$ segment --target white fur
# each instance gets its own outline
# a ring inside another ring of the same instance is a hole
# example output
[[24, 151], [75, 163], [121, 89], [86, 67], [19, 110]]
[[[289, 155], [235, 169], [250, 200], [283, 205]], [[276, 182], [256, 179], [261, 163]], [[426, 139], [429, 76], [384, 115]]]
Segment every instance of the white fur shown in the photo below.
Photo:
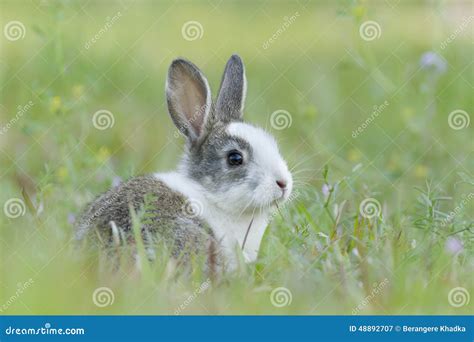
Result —
[[241, 138], [248, 142], [252, 148], [254, 157], [256, 164], [251, 170], [255, 173], [259, 173], [261, 179], [258, 187], [255, 191], [255, 195], [259, 198], [262, 204], [270, 204], [282, 196], [281, 190], [276, 183], [277, 180], [281, 180], [287, 183], [287, 189], [283, 195], [284, 199], [287, 199], [291, 192], [292, 188], [292, 177], [289, 171], [286, 163], [281, 156], [276, 141], [272, 136], [262, 129], [245, 123], [237, 122], [230, 124], [227, 129], [228, 133]]
[[204, 124], [207, 121], [208, 117], [211, 107], [212, 104], [211, 103], [212, 99], [210, 87], [207, 79], [200, 71], [199, 73], [201, 77], [204, 82], [206, 89], [206, 106], [205, 115], [203, 119]]
[[247, 88], [247, 81], [245, 71], [245, 67], [243, 66], [244, 69], [243, 74], [243, 81], [242, 92], [242, 96], [240, 112], [243, 113], [245, 101], [246, 100]]
[[[257, 188], [249, 191], [247, 181], [243, 180], [224, 193], [211, 193], [195, 181], [185, 176], [184, 172], [159, 173], [154, 175], [173, 190], [179, 192], [190, 200], [198, 203], [202, 210], [199, 214], [210, 226], [216, 237], [221, 242], [225, 252], [229, 259], [231, 267], [236, 265], [236, 248], [241, 249], [246, 234], [250, 223], [253, 217], [253, 222], [249, 232], [243, 252], [245, 259], [250, 262], [256, 260], [262, 238], [266, 228], [271, 207], [275, 201], [285, 199], [290, 195], [292, 187], [292, 178], [286, 164], [280, 154], [276, 143], [272, 136], [263, 130], [244, 123], [231, 123], [227, 129], [228, 133], [246, 140], [252, 147], [254, 164], [248, 166], [250, 179], [259, 179]], [[284, 180], [287, 184], [287, 189], [284, 193], [276, 183], [276, 180]]]
[[[202, 210], [199, 214], [210, 226], [214, 233], [216, 238], [221, 242], [225, 253], [229, 259], [231, 269], [235, 267], [237, 259], [236, 248], [241, 248], [249, 225], [253, 215], [242, 215], [238, 217], [229, 216], [229, 214], [213, 204], [213, 201], [208, 199], [207, 192], [201, 185], [178, 172], [171, 172], [169, 173], [156, 173], [155, 177], [163, 182], [173, 190], [179, 192], [191, 201], [199, 203]], [[255, 216], [250, 230], [247, 239], [243, 253], [246, 261], [251, 262], [256, 260], [261, 240], [265, 231], [267, 224], [267, 215], [260, 214]]]

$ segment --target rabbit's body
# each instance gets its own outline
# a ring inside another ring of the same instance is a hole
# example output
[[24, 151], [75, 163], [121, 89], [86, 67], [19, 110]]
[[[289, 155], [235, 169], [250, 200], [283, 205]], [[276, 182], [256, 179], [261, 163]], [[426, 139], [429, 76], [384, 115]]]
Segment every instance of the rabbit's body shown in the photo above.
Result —
[[222, 210], [222, 206], [206, 197], [206, 191], [197, 183], [190, 180], [178, 172], [173, 173], [155, 174], [155, 176], [177, 192], [184, 194], [188, 199], [188, 203], [192, 203], [196, 206], [199, 213], [199, 217], [210, 226], [214, 236], [219, 243], [221, 250], [226, 257], [227, 262], [231, 268], [235, 265], [235, 250], [236, 246], [241, 248], [246, 261], [251, 262], [257, 258], [258, 251], [263, 234], [267, 225], [268, 214], [266, 212], [257, 214], [245, 213], [239, 216], [233, 216], [233, 219], [229, 219], [229, 213]]
[[[164, 242], [170, 249], [173, 257], [187, 260], [191, 254], [205, 254], [212, 250], [211, 243], [215, 243], [216, 249], [218, 245], [209, 226], [200, 217], [191, 215], [182, 216], [186, 206], [186, 197], [174, 191], [152, 174], [133, 178], [123, 183], [101, 195], [86, 208], [77, 225], [76, 238], [81, 241], [89, 234], [97, 235], [104, 246], [109, 247], [115, 243], [121, 244], [133, 241], [132, 221], [131, 208], [135, 211], [136, 215], [141, 217], [141, 228], [143, 241], [147, 249], [149, 257], [153, 258], [154, 253], [153, 248], [159, 243]], [[117, 228], [117, 236], [113, 236], [113, 227]]]
[[136, 211], [144, 211], [147, 219], [142, 225], [143, 240], [152, 247], [153, 242], [163, 239], [173, 247], [173, 255], [201, 253], [206, 253], [211, 249], [210, 258], [217, 259], [217, 264], [235, 266], [238, 257], [237, 250], [242, 249], [245, 260], [254, 261], [257, 257], [260, 243], [266, 228], [269, 214], [276, 204], [287, 199], [292, 191], [292, 177], [274, 139], [267, 132], [242, 121], [246, 84], [243, 64], [239, 57], [234, 55], [227, 64], [216, 101], [212, 104], [208, 82], [196, 66], [182, 59], [175, 60], [169, 69], [166, 90], [169, 112], [174, 123], [187, 138], [186, 150], [177, 171], [137, 177], [107, 192], [90, 205], [79, 221], [77, 236], [82, 239], [94, 227], [109, 233], [114, 226], [129, 232], [131, 225], [130, 206]]

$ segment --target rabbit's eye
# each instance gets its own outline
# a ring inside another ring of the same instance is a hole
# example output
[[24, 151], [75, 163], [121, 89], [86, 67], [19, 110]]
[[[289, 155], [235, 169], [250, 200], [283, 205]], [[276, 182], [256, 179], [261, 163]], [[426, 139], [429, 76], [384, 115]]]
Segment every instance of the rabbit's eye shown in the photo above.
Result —
[[229, 164], [230, 165], [234, 166], [241, 165], [243, 162], [243, 157], [241, 152], [235, 150], [228, 153], [227, 160]]

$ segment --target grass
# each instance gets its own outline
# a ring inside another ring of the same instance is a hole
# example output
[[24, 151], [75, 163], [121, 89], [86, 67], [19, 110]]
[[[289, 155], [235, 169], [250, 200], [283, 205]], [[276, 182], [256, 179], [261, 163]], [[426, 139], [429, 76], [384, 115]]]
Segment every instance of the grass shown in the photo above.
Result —
[[[463, 20], [473, 14], [468, 2], [427, 3], [402, 1], [392, 8], [375, 1], [226, 3], [136, 2], [27, 2], [1, 1], [1, 27], [15, 19], [25, 24], [25, 37], [12, 42], [1, 36], [1, 87], [0, 134], [0, 204], [18, 197], [25, 213], [15, 219], [0, 212], [0, 310], [2, 314], [466, 314], [472, 312], [472, 302], [457, 307], [448, 301], [450, 291], [461, 286], [465, 294], [473, 294], [472, 125], [455, 131], [448, 123], [448, 115], [459, 108], [469, 114], [473, 107], [472, 29], [461, 29]], [[263, 126], [276, 136], [296, 178], [295, 193], [270, 223], [256, 264], [242, 265], [237, 273], [227, 275], [219, 282], [210, 284], [198, 271], [187, 277], [174, 277], [165, 254], [152, 265], [144, 264], [141, 276], [125, 268], [113, 277], [101, 274], [96, 254], [75, 254], [71, 243], [73, 218], [87, 202], [122, 178], [174, 168], [184, 143], [176, 136], [163, 99], [166, 70], [172, 59], [183, 55], [203, 68], [215, 93], [227, 58], [236, 51], [245, 60], [249, 87], [245, 115], [248, 121]], [[381, 36], [371, 41], [362, 40], [358, 29], [365, 20], [375, 20], [381, 27]], [[92, 123], [93, 114], [102, 108], [113, 113], [114, 127], [98, 131]], [[203, 38], [192, 41], [184, 40], [180, 28], [191, 19], [203, 25]], [[291, 114], [291, 126], [278, 130], [271, 125], [270, 115], [281, 108]], [[94, 304], [92, 296], [99, 286], [111, 289], [100, 297], [107, 303], [113, 294], [113, 304], [102, 307]], [[262, 45], [297, 12], [299, 16], [265, 49]], [[442, 60], [423, 63], [423, 53], [431, 50]], [[367, 217], [361, 214], [361, 203], [369, 203]], [[448, 37], [459, 30], [454, 39], [442, 48]], [[114, 22], [100, 33], [106, 22]]]

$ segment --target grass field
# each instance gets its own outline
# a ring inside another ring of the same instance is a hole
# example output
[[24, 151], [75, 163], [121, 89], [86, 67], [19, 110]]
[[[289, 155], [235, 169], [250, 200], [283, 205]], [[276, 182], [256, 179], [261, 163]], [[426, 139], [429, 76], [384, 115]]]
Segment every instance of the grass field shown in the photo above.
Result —
[[[0, 57], [0, 228], [0, 313], [5, 314], [467, 314], [473, 311], [473, 230], [473, 124], [469, 122], [474, 108], [473, 11], [472, 1], [256, 1], [240, 2], [214, 1], [193, 2], [111, 1], [0, 1], [2, 31]], [[248, 87], [245, 118], [275, 135], [297, 181], [294, 194], [270, 223], [256, 264], [241, 265], [239, 271], [211, 284], [203, 274], [175, 277], [166, 265], [165, 255], [152, 265], [145, 265], [141, 277], [124, 269], [114, 276], [100, 275], [96, 255], [75, 254], [72, 241], [74, 219], [84, 205], [111, 185], [135, 175], [173, 169], [184, 145], [168, 116], [163, 92], [167, 68], [174, 57], [183, 56], [197, 64], [207, 75], [215, 95], [225, 63], [231, 53], [238, 53], [246, 64]], [[100, 111], [103, 121], [94, 120], [94, 114]]]

